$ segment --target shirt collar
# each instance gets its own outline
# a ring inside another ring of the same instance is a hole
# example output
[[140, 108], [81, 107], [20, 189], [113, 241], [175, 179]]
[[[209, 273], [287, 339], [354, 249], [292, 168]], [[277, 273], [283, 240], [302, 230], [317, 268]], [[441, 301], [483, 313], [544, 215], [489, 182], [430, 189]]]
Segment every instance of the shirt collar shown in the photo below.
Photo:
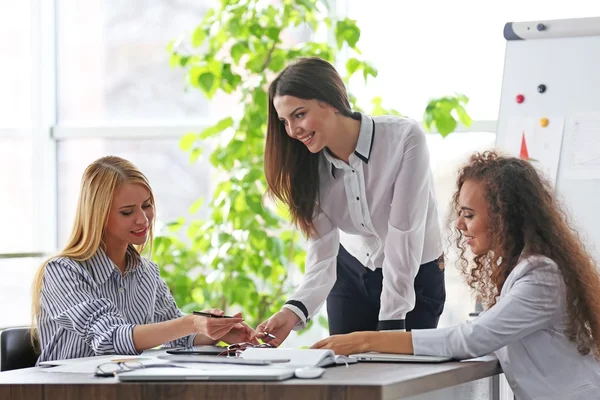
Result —
[[360, 113], [361, 117], [361, 125], [357, 145], [354, 154], [361, 159], [364, 163], [368, 163], [369, 161], [373, 145], [374, 138], [375, 132], [375, 123], [373, 119], [366, 114]]
[[[102, 248], [99, 248], [93, 256], [86, 261], [86, 264], [94, 277], [94, 278], [98, 284], [103, 284], [111, 275], [114, 272], [120, 273], [118, 268], [108, 256]], [[128, 273], [142, 264], [141, 257], [135, 248], [130, 244], [127, 249], [127, 261], [126, 274]]]
[[[365, 163], [369, 162], [373, 146], [375, 131], [375, 123], [373, 119], [364, 113], [359, 113], [361, 117], [361, 122], [357, 144], [354, 154], [357, 157]], [[336, 161], [326, 148], [324, 152], [325, 157], [331, 165], [331, 174], [335, 179], [335, 165]]]

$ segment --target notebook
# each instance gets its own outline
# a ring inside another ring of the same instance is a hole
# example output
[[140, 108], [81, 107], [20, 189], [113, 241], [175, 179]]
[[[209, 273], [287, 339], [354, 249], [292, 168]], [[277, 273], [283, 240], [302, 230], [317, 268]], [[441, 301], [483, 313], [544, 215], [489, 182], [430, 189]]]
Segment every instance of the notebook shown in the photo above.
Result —
[[[247, 348], [240, 357], [247, 360], [275, 360], [280, 366], [297, 368], [302, 367], [324, 367], [339, 364], [352, 364], [357, 362], [358, 360], [349, 357], [341, 356], [336, 356], [332, 350], [324, 349], [304, 349], [282, 348]], [[289, 363], [284, 363], [276, 360], [283, 360], [289, 358]]]
[[453, 360], [449, 357], [429, 356], [410, 355], [386, 353], [369, 352], [367, 353], [350, 354], [350, 358], [354, 358], [361, 362], [387, 362], [410, 363], [439, 363]]
[[292, 368], [244, 367], [245, 366], [237, 367], [229, 366], [225, 369], [209, 368], [205, 369], [191, 368], [156, 368], [140, 369], [118, 373], [116, 376], [119, 381], [127, 382], [138, 381], [282, 381], [293, 377], [295, 370]]

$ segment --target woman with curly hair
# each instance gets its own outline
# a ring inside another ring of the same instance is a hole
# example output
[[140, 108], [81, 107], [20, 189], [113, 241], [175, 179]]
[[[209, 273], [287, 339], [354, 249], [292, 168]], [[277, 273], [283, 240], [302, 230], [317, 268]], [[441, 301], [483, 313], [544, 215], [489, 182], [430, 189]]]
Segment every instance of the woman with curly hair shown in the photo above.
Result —
[[[486, 306], [486, 310], [472, 322], [441, 329], [414, 330], [410, 332], [358, 332], [346, 335], [332, 336], [315, 344], [313, 348], [331, 348], [339, 355], [371, 351], [393, 353], [442, 356], [464, 359], [495, 353], [515, 394], [518, 399], [597, 399], [600, 393], [600, 274], [557, 198], [550, 183], [542, 177], [529, 162], [489, 151], [474, 154], [459, 173], [451, 218], [456, 221], [456, 243], [459, 249], [461, 270], [477, 296]], [[474, 256], [468, 261], [467, 246]]]

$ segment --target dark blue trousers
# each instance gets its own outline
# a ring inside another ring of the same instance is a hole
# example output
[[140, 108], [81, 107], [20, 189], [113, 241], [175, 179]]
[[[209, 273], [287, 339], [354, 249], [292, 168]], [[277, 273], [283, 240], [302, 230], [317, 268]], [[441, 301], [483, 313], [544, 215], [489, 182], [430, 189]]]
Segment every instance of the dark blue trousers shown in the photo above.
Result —
[[[337, 280], [327, 299], [327, 309], [330, 334], [343, 334], [358, 331], [372, 331], [377, 330], [382, 284], [382, 269], [378, 268], [374, 272], [366, 268], [341, 245], [337, 259]], [[416, 303], [414, 309], [407, 314], [405, 322], [406, 330], [436, 328], [444, 307], [446, 297], [444, 269], [440, 267], [438, 260], [421, 265], [415, 279], [414, 285], [416, 294]]]

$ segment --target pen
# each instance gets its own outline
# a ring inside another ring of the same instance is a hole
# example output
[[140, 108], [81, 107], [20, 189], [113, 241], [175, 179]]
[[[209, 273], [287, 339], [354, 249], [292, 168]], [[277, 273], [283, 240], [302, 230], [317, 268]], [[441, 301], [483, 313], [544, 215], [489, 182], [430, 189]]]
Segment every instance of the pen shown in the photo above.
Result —
[[210, 313], [199, 311], [192, 311], [192, 314], [206, 317], [211, 318], [233, 318], [232, 316], [222, 315], [218, 315]]

